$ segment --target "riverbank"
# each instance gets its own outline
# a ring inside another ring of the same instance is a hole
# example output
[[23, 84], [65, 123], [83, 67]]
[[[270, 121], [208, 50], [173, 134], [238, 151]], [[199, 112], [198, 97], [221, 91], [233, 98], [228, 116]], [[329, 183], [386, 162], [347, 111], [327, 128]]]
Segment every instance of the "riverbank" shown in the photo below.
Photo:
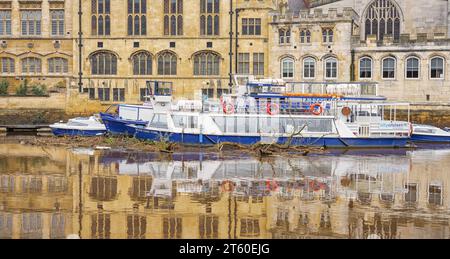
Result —
[[296, 155], [304, 156], [310, 154], [322, 154], [326, 152], [324, 148], [306, 147], [290, 147], [275, 145], [257, 144], [250, 146], [237, 145], [230, 143], [221, 143], [220, 145], [208, 146], [188, 146], [165, 142], [142, 141], [134, 138], [126, 137], [111, 137], [107, 136], [91, 137], [82, 137], [78, 136], [72, 137], [37, 136], [18, 135], [14, 136], [4, 136], [0, 137], [0, 143], [9, 144], [13, 144], [17, 143], [25, 145], [50, 146], [73, 148], [113, 149], [117, 149], [133, 151], [170, 153], [181, 152], [230, 152], [237, 151], [247, 153], [258, 157], [283, 154]]

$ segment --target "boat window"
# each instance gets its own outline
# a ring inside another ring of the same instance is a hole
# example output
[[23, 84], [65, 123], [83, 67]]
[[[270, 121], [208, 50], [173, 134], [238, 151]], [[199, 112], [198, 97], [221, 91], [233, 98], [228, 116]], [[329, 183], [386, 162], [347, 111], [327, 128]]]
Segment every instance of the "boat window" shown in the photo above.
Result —
[[72, 126], [85, 127], [89, 125], [85, 123], [76, 122], [74, 121], [70, 121], [66, 124], [69, 126]]
[[292, 118], [280, 118], [280, 133], [293, 133], [302, 130], [302, 132], [318, 132], [327, 133], [332, 132], [332, 119], [312, 119]]
[[174, 120], [175, 127], [182, 128], [187, 128], [191, 129], [199, 127], [198, 126], [198, 117], [196, 116], [188, 116], [178, 115], [174, 115], [173, 118], [173, 122]]
[[434, 129], [428, 128], [415, 128], [414, 131], [416, 133], [425, 133], [434, 134], [436, 131]]
[[168, 128], [167, 121], [167, 115], [165, 114], [154, 114], [150, 124], [151, 127], [161, 128], [166, 129]]

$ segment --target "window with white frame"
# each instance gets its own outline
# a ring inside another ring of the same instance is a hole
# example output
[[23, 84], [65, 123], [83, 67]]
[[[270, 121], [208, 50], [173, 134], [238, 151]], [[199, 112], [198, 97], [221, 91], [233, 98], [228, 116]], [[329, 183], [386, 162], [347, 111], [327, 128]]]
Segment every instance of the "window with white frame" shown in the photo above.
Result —
[[249, 74], [250, 72], [250, 54], [248, 53], [238, 53], [238, 73], [241, 74]]
[[336, 58], [329, 58], [325, 60], [325, 78], [328, 79], [333, 79], [337, 78], [338, 63]]
[[145, 51], [140, 51], [132, 56], [131, 58], [133, 67], [133, 75], [151, 75], [152, 73], [152, 63], [153, 59], [151, 54]]
[[253, 53], [253, 75], [264, 75], [264, 53]]
[[359, 70], [360, 79], [370, 79], [372, 76], [372, 59], [368, 58], [369, 57], [365, 57], [360, 59], [360, 63]]
[[49, 58], [48, 61], [48, 73], [58, 73], [56, 74], [64, 73], [68, 73], [68, 60], [64, 58], [56, 57], [54, 58]]
[[243, 18], [242, 21], [242, 35], [261, 35], [261, 19], [259, 18]]
[[315, 78], [315, 70], [316, 62], [314, 58], [308, 57], [309, 58], [305, 58], [303, 62], [303, 78], [307, 79], [311, 79]]
[[22, 73], [25, 74], [34, 74], [41, 73], [42, 69], [41, 64], [41, 59], [33, 57], [30, 57], [22, 59]]
[[281, 66], [282, 78], [289, 79], [293, 78], [294, 76], [294, 60], [291, 58], [283, 58], [281, 62]]
[[128, 4], [127, 7], [128, 11], [127, 26], [128, 35], [146, 35], [147, 27], [147, 20], [146, 16], [147, 10], [147, 0], [128, 0]]
[[430, 64], [430, 78], [435, 79], [444, 79], [444, 59], [441, 57], [435, 57], [431, 59]]
[[308, 30], [302, 30], [300, 33], [300, 42], [303, 43], [310, 43], [311, 41], [311, 32]]
[[326, 43], [332, 43], [334, 40], [334, 33], [332, 29], [324, 29], [322, 30], [323, 42]]
[[50, 11], [51, 19], [51, 35], [54, 36], [63, 36], [64, 34], [64, 10], [52, 10]]
[[160, 53], [158, 56], [157, 62], [158, 68], [157, 67], [158, 73], [158, 75], [176, 75], [177, 73], [177, 58], [175, 54], [168, 51], [167, 51]]
[[6, 74], [10, 74], [15, 72], [15, 60], [12, 58], [7, 57], [3, 57], [1, 58], [0, 59], [0, 67], [1, 71], [0, 72]]
[[280, 29], [279, 32], [279, 44], [290, 44], [291, 32], [291, 30], [289, 29]]
[[415, 79], [419, 78], [420, 67], [420, 62], [418, 58], [414, 57], [411, 57], [406, 60], [406, 78], [409, 79]]
[[389, 57], [382, 60], [382, 78], [385, 79], [393, 79], [395, 78], [396, 70], [396, 62], [395, 58]]
[[11, 10], [0, 10], [0, 36], [4, 36], [11, 35]]
[[22, 10], [21, 13], [21, 31], [23, 36], [37, 36], [41, 35], [41, 24], [42, 14], [40, 10]]

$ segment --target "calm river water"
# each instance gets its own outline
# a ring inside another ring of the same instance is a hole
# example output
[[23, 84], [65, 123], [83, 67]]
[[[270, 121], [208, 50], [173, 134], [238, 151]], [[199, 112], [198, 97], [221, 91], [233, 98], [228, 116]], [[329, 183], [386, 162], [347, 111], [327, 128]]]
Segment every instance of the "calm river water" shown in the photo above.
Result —
[[259, 160], [246, 154], [186, 153], [169, 156], [156, 153], [143, 153], [108, 150], [73, 149], [15, 144], [0, 144], [0, 238], [65, 238], [70, 235], [76, 235], [84, 239], [96, 238], [160, 238], [164, 239], [183, 238], [305, 238], [450, 238], [450, 148], [442, 149], [355, 151], [348, 152], [336, 151], [323, 155], [296, 157], [286, 155]]

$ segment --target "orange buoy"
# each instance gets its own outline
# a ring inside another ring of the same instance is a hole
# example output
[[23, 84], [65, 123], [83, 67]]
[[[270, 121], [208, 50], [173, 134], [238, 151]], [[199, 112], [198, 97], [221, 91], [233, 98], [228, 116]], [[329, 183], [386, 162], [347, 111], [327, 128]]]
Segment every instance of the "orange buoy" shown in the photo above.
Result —
[[315, 115], [321, 115], [323, 112], [323, 108], [321, 104], [319, 103], [315, 103], [310, 106], [310, 112]]

